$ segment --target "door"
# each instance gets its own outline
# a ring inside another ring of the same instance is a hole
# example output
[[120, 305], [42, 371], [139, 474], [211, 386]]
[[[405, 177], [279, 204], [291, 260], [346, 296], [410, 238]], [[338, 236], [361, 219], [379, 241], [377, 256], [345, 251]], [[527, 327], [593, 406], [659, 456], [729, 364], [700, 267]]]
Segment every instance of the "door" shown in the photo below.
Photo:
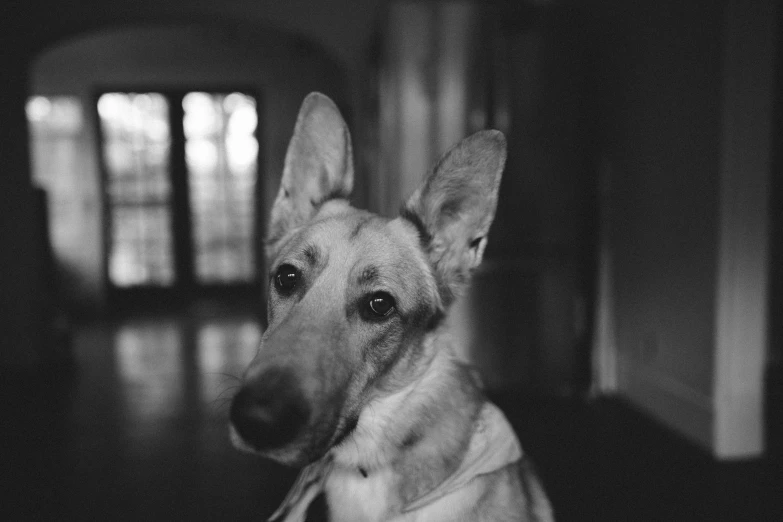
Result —
[[258, 105], [256, 97], [245, 92], [169, 91], [125, 92], [102, 92], [97, 101], [101, 154], [104, 174], [105, 228], [105, 270], [111, 296], [139, 293], [190, 295], [229, 288], [255, 288], [258, 284], [258, 258], [256, 250], [256, 219], [258, 155]]

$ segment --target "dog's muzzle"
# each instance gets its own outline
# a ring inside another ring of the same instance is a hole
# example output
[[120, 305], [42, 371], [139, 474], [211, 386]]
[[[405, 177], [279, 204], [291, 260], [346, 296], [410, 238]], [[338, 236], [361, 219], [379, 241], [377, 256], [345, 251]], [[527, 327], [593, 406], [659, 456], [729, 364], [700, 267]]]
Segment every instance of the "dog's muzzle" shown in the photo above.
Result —
[[308, 404], [300, 391], [297, 380], [292, 372], [284, 369], [272, 368], [255, 377], [249, 382], [245, 383], [233, 399], [230, 412], [230, 419], [234, 428], [243, 441], [259, 452], [279, 448], [293, 441], [306, 425], [310, 414]]

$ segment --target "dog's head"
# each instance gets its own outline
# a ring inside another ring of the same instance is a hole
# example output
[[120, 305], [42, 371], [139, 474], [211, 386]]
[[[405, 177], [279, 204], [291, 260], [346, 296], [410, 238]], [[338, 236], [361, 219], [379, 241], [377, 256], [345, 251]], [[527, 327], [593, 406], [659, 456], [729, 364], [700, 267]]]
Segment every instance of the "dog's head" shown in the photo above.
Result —
[[392, 220], [350, 207], [347, 201], [353, 186], [353, 167], [350, 134], [336, 106], [327, 97], [314, 92], [304, 100], [287, 153], [281, 186], [272, 210], [267, 246], [270, 283], [268, 327], [263, 336], [259, 352], [248, 368], [242, 387], [233, 400], [231, 411], [232, 436], [236, 446], [290, 465], [303, 465], [318, 458], [352, 431], [364, 406], [379, 394], [390, 393], [414, 379], [429, 355], [421, 339], [436, 326], [481, 259], [496, 206], [498, 189], [505, 158], [505, 139], [499, 131], [482, 131], [463, 140], [442, 157], [420, 188], [406, 202], [400, 216]]

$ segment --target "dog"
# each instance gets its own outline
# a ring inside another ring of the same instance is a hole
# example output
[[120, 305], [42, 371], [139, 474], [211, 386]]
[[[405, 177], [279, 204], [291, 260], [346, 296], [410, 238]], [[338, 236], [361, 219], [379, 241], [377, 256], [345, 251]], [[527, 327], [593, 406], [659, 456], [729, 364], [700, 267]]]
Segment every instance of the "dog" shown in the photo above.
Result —
[[481, 131], [461, 141], [439, 160], [424, 182], [407, 201], [396, 219], [387, 219], [348, 205], [354, 177], [351, 137], [339, 110], [327, 96], [314, 92], [304, 99], [287, 152], [281, 184], [271, 213], [266, 248], [270, 275], [268, 322], [258, 354], [250, 364], [230, 408], [231, 439], [236, 447], [303, 470], [285, 500], [269, 520], [304, 521], [312, 499], [323, 493], [330, 521], [550, 521], [554, 516], [546, 495], [504, 414], [484, 397], [476, 371], [456, 358], [444, 321], [446, 312], [481, 261], [495, 210], [506, 153], [505, 137], [498, 131]]

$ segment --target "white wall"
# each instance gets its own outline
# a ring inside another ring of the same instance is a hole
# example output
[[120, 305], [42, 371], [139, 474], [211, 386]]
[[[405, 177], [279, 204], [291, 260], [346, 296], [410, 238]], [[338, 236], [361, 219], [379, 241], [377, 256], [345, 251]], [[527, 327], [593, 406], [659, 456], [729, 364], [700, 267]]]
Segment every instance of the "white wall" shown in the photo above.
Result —
[[711, 429], [711, 395], [714, 358], [713, 340], [718, 208], [717, 178], [720, 147], [720, 123], [722, 11], [714, 8], [699, 9], [650, 3], [625, 19], [617, 41], [611, 42], [612, 73], [618, 76], [612, 112], [606, 154], [612, 171], [610, 213], [616, 321], [621, 389], [636, 402], [651, 409], [699, 441], [709, 445]]
[[761, 452], [762, 364], [766, 341], [766, 183], [769, 173], [772, 72], [774, 58], [772, 2], [746, 3], [732, 0], [725, 2], [646, 2], [633, 5], [595, 4], [593, 9], [601, 117], [603, 164], [608, 174], [601, 286], [612, 293], [604, 294], [598, 320], [603, 329], [596, 360], [611, 367], [614, 348], [619, 369], [617, 389], [634, 403], [720, 457], [750, 456]]
[[768, 200], [772, 162], [773, 98], [775, 91], [775, 70], [777, 20], [774, 1], [743, 2], [739, 0], [729, 0], [725, 18], [726, 43], [724, 56], [722, 152], [720, 171], [720, 211], [715, 342], [714, 412], [713, 451], [720, 458], [737, 458], [757, 455], [764, 449], [763, 402], [764, 396], [764, 374], [768, 345], [768, 297], [769, 275], [768, 258], [770, 235]]

